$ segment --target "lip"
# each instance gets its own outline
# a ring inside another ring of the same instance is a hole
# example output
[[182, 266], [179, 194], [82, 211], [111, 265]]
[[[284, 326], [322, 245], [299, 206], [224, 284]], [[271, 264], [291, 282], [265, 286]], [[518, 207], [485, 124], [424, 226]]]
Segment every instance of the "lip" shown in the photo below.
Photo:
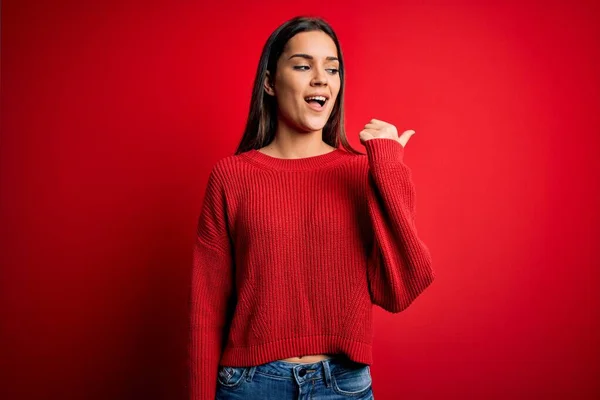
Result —
[[319, 107], [312, 102], [305, 102], [309, 108], [310, 108], [314, 111], [318, 112], [322, 112], [326, 110], [329, 100], [329, 98], [327, 97], [325, 102], [322, 107]]
[[305, 98], [307, 97], [311, 97], [320, 96], [324, 97], [328, 100], [329, 99], [329, 95], [326, 93], [312, 93], [314, 94], [310, 94], [305, 97]]

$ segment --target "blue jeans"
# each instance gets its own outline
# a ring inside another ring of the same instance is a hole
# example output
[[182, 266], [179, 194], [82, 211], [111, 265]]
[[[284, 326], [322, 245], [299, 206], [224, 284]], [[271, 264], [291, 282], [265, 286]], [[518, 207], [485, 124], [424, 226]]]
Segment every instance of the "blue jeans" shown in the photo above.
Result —
[[216, 400], [302, 400], [306, 399], [323, 400], [373, 400], [372, 381], [369, 365], [354, 362], [346, 358], [339, 359], [335, 358], [312, 363], [295, 363], [276, 360], [272, 362], [250, 367], [239, 367], [219, 366]]

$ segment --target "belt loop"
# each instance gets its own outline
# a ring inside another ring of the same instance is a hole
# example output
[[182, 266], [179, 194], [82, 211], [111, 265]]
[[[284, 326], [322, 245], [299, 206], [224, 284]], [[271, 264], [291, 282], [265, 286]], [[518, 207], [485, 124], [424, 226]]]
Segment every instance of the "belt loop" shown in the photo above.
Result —
[[330, 387], [331, 383], [331, 375], [329, 363], [329, 359], [326, 359], [321, 361], [323, 367], [324, 373], [324, 379], [325, 385], [326, 387]]
[[256, 370], [256, 366], [252, 366], [247, 369], [246, 376], [246, 381], [251, 382], [253, 378], [253, 376]]

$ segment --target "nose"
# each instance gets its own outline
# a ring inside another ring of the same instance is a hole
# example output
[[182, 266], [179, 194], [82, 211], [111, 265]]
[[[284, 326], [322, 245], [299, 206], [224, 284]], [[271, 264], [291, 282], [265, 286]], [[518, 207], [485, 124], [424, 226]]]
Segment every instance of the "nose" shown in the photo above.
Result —
[[313, 78], [311, 82], [312, 85], [326, 85], [327, 83], [327, 76], [325, 71], [319, 68], [314, 68], [313, 71], [315, 71]]

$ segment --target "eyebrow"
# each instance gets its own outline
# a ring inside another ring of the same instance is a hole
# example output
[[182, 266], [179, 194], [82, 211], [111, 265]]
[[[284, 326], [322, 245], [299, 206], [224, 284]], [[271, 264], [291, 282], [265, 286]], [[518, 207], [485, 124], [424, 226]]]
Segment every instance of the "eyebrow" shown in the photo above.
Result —
[[[299, 57], [312, 60], [314, 57], [310, 55], [302, 53], [298, 53], [291, 56], [290, 56], [288, 60], [293, 58], [294, 57]], [[325, 60], [338, 61], [340, 60], [337, 57], [329, 56], [325, 58], [327, 59]]]

